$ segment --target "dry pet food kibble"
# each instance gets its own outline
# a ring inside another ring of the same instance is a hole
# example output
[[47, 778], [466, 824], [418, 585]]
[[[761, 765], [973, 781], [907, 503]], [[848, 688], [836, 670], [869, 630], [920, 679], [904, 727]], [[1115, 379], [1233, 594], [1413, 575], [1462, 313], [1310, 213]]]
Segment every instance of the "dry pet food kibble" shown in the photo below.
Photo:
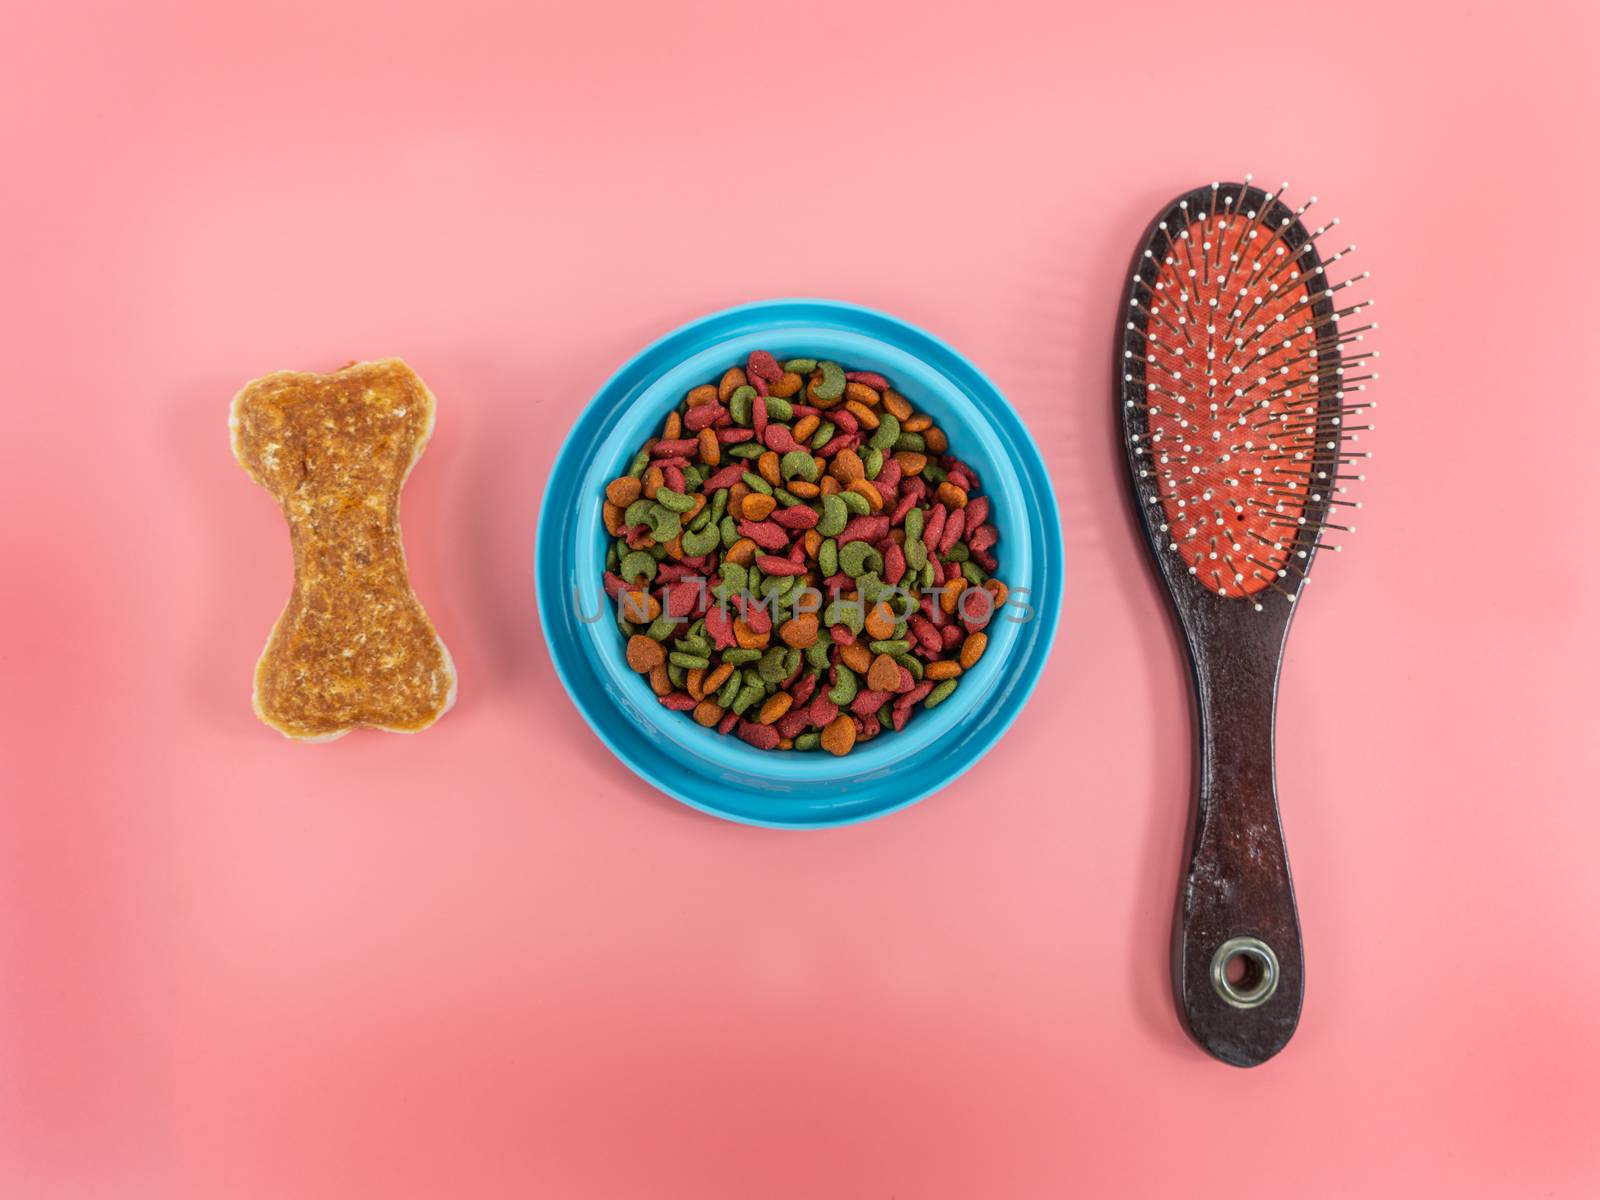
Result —
[[998, 537], [975, 470], [950, 454], [945, 434], [880, 375], [809, 358], [779, 359], [760, 350], [716, 379], [691, 389], [605, 493], [602, 516], [611, 539], [604, 578], [631, 669], [644, 676], [663, 706], [761, 749], [823, 749], [840, 756], [885, 730], [901, 730], [918, 707], [933, 708], [950, 696], [988, 648], [985, 629], [1007, 596], [994, 553]]

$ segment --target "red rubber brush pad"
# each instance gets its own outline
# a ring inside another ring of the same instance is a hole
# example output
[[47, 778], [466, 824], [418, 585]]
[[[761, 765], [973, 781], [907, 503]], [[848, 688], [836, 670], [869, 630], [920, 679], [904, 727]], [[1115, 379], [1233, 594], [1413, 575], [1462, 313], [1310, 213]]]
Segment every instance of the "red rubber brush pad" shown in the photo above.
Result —
[[[1225, 595], [1244, 596], [1267, 588], [1288, 559], [1305, 502], [1317, 409], [1316, 335], [1306, 278], [1299, 273], [1296, 256], [1269, 227], [1243, 214], [1218, 212], [1191, 222], [1186, 239], [1176, 229], [1148, 302], [1146, 380], [1161, 390], [1149, 392], [1149, 444], [1171, 542], [1204, 585]], [[1312, 285], [1319, 294], [1324, 285], [1316, 275]]]

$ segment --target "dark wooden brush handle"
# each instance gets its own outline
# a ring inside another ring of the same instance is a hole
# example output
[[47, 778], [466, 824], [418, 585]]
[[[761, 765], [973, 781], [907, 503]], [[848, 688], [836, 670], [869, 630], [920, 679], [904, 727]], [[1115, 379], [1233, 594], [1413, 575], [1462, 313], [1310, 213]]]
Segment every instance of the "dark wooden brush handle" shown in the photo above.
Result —
[[[1256, 1066], [1278, 1052], [1291, 1038], [1300, 1014], [1304, 978], [1300, 928], [1276, 796], [1274, 761], [1274, 709], [1283, 635], [1287, 627], [1237, 601], [1211, 611], [1212, 620], [1186, 621], [1199, 715], [1199, 789], [1187, 867], [1179, 900], [1174, 949], [1175, 984], [1188, 1027], [1197, 1041], [1215, 1057], [1238, 1066]], [[1247, 978], [1231, 986], [1214, 980], [1218, 949], [1236, 939], [1242, 953]], [[1234, 636], [1218, 637], [1214, 622], [1231, 625], [1240, 617]], [[1244, 1008], [1260, 992], [1268, 981], [1274, 984], [1266, 999]], [[1261, 636], [1241, 645], [1240, 631], [1251, 630]]]

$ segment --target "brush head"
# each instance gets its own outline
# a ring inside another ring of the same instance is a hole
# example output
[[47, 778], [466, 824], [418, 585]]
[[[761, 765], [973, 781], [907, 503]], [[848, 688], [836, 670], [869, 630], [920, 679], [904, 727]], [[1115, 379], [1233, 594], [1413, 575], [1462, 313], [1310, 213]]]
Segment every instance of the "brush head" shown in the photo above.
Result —
[[1184, 575], [1218, 597], [1247, 601], [1259, 612], [1272, 602], [1294, 603], [1318, 549], [1331, 534], [1355, 531], [1347, 516], [1360, 506], [1346, 495], [1348, 484], [1365, 477], [1361, 434], [1371, 429], [1366, 383], [1378, 378], [1364, 336], [1378, 327], [1362, 316], [1373, 301], [1352, 299], [1346, 289], [1368, 277], [1341, 267], [1354, 245], [1325, 257], [1318, 242], [1339, 225], [1337, 218], [1313, 230], [1302, 220], [1317, 198], [1293, 209], [1282, 200], [1287, 183], [1271, 193], [1252, 185], [1248, 174], [1244, 183], [1213, 183], [1180, 196], [1154, 224], [1135, 263], [1122, 338], [1120, 399], [1136, 494], [1153, 547]]

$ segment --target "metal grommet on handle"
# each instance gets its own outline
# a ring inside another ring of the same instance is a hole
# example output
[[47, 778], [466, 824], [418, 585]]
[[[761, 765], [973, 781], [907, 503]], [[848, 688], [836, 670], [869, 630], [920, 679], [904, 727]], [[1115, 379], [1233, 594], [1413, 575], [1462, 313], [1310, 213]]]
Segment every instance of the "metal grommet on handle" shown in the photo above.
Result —
[[[1255, 1008], [1266, 1002], [1276, 991], [1280, 976], [1277, 956], [1267, 943], [1252, 936], [1239, 936], [1227, 940], [1218, 947], [1211, 961], [1210, 975], [1214, 989], [1225, 1002], [1239, 1009]], [[1244, 961], [1244, 975], [1236, 982], [1228, 979], [1228, 965], [1236, 957]]]

